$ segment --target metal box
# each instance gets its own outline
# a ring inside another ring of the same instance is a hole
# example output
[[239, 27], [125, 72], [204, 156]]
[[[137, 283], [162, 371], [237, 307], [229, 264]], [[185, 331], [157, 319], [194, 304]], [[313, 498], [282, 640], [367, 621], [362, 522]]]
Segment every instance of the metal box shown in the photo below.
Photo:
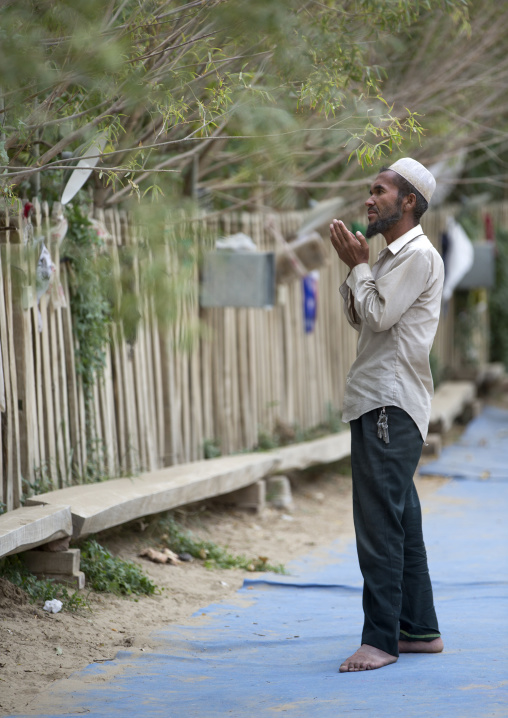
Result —
[[271, 252], [239, 252], [219, 251], [206, 254], [203, 261], [200, 293], [200, 303], [202, 307], [235, 307], [266, 308], [273, 307], [275, 303], [275, 254]]
[[473, 265], [467, 273], [460, 281], [456, 288], [458, 290], [468, 290], [480, 288], [490, 288], [494, 286], [495, 278], [495, 246], [494, 242], [487, 241], [473, 243], [474, 251], [474, 260]]

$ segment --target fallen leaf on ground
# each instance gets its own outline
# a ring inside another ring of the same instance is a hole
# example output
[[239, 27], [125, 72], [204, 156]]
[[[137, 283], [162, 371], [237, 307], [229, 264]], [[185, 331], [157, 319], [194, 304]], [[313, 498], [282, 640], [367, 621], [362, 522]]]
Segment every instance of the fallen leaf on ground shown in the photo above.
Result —
[[154, 562], [164, 564], [169, 563], [173, 565], [176, 565], [180, 563], [177, 555], [169, 549], [165, 547], [162, 551], [149, 547], [147, 547], [140, 552], [139, 557], [145, 557]]
[[181, 562], [177, 554], [169, 549], [170, 548], [164, 548], [162, 552], [167, 558], [167, 560], [170, 564], [175, 565], [180, 564]]

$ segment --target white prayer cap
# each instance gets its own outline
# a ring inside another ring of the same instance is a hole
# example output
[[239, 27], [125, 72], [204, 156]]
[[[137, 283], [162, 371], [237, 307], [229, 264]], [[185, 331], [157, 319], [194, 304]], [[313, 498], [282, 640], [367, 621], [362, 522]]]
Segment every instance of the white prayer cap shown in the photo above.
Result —
[[398, 160], [388, 168], [402, 176], [414, 187], [422, 194], [429, 203], [436, 186], [436, 180], [429, 170], [424, 167], [421, 163], [411, 158], [403, 158]]

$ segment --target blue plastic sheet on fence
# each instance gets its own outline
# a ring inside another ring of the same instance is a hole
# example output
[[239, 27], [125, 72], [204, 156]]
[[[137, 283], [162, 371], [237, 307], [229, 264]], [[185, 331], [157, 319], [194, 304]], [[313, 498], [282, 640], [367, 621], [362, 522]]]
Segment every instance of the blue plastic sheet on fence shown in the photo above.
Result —
[[470, 479], [502, 481], [508, 480], [508, 411], [494, 407], [486, 407], [480, 416], [470, 423], [458, 443], [444, 449], [441, 455], [437, 460], [425, 465], [420, 471], [420, 475], [441, 475], [461, 479]]
[[58, 684], [52, 695], [39, 701], [39, 715], [87, 715], [94, 718], [134, 715], [143, 717], [188, 718], [274, 718], [279, 715], [295, 718], [336, 718], [340, 716], [471, 718], [508, 716], [508, 520], [508, 482], [451, 481], [442, 487], [424, 503], [424, 526], [437, 610], [446, 651], [436, 655], [402, 654], [397, 663], [379, 670], [360, 673], [338, 674], [339, 663], [357, 648], [362, 625], [361, 582], [354, 546], [332, 545], [323, 561], [323, 552], [290, 565], [291, 575], [247, 580], [233, 603], [213, 605], [203, 610], [202, 625], [170, 627], [158, 634], [159, 650], [140, 654], [121, 652], [110, 664], [94, 665]]

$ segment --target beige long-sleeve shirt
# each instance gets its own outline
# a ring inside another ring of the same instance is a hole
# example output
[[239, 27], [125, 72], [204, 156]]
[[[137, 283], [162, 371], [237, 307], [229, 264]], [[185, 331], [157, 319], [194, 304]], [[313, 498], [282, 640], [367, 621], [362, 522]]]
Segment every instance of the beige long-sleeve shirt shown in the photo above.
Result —
[[413, 418], [424, 440], [427, 436], [433, 387], [429, 358], [439, 319], [444, 275], [444, 267], [441, 257], [418, 225], [383, 249], [371, 270], [368, 264], [356, 265], [340, 288], [348, 321], [359, 333], [357, 356], [347, 376], [342, 418], [348, 422], [375, 408], [394, 405], [404, 410]]

